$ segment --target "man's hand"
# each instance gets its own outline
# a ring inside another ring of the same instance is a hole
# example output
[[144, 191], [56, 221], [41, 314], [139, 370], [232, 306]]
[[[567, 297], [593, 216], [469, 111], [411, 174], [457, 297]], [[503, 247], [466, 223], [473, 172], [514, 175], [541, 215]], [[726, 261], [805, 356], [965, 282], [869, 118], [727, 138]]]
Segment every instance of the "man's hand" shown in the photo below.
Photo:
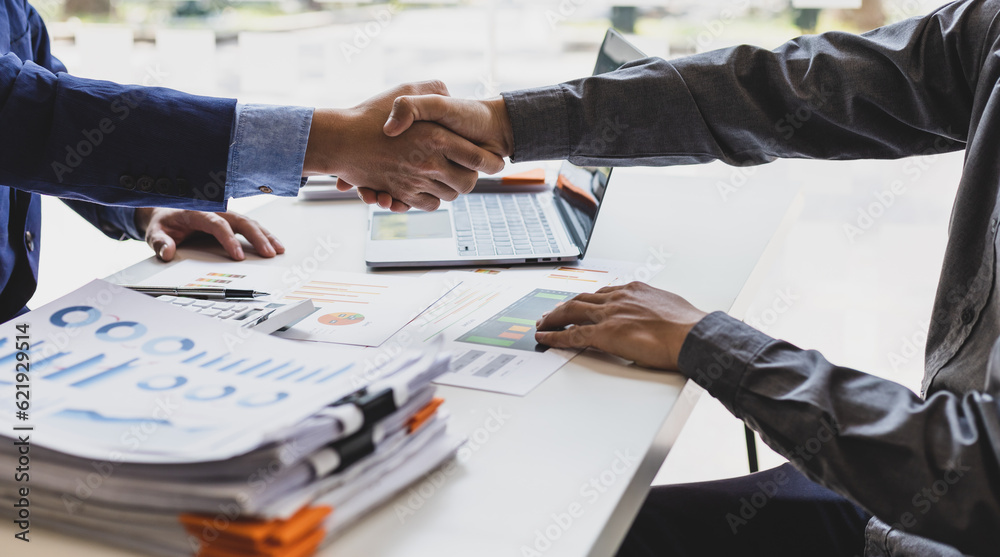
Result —
[[223, 247], [231, 258], [238, 261], [246, 259], [241, 244], [235, 234], [240, 234], [246, 238], [261, 257], [269, 258], [285, 252], [285, 248], [278, 239], [256, 221], [236, 213], [213, 213], [165, 208], [140, 208], [135, 210], [135, 220], [137, 227], [145, 233], [145, 240], [162, 261], [171, 261], [175, 255], [177, 245], [195, 233], [206, 233], [212, 235]]
[[[483, 101], [456, 99], [438, 94], [402, 95], [394, 100], [391, 112], [382, 129], [388, 137], [396, 137], [410, 129], [416, 122], [423, 121], [435, 122], [500, 157], [510, 156], [513, 152], [513, 133], [505, 102], [500, 98]], [[359, 187], [359, 196], [368, 204], [376, 203], [384, 208], [392, 208], [399, 202], [388, 192]]]
[[344, 190], [357, 186], [371, 192], [382, 192], [396, 202], [385, 206], [397, 211], [404, 211], [412, 207], [425, 210], [435, 210], [442, 200], [454, 200], [460, 194], [472, 191], [480, 171], [498, 173], [504, 166], [502, 158], [438, 124], [423, 122], [413, 125], [404, 133], [388, 136], [382, 129], [396, 98], [405, 95], [447, 95], [447, 89], [438, 81], [399, 86], [376, 96], [353, 108], [344, 110], [324, 109], [315, 111], [304, 164], [304, 174], [336, 174], [340, 182], [337, 186]]
[[407, 95], [396, 98], [393, 103], [392, 110], [383, 128], [384, 133], [393, 138], [403, 133], [417, 121], [427, 121], [436, 122], [482, 147], [502, 157], [509, 157], [513, 152], [513, 135], [512, 128], [504, 99], [498, 98], [483, 101], [453, 98], [436, 94], [429, 94], [417, 96]]
[[602, 288], [594, 294], [581, 294], [561, 305], [538, 321], [536, 337], [537, 342], [554, 347], [571, 348], [596, 348], [635, 362], [642, 366], [676, 371], [680, 350], [689, 332], [706, 314], [675, 294], [660, 290], [639, 282], [633, 282], [627, 285]]

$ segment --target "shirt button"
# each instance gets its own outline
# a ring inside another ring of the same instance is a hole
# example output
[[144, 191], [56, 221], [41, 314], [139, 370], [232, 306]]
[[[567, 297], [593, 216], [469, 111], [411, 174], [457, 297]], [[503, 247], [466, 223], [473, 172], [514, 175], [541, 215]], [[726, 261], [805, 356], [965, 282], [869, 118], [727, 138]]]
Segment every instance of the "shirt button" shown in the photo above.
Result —
[[265, 194], [269, 194], [273, 193], [273, 189], [267, 186], [261, 186], [260, 188], [259, 186], [259, 191]]
[[33, 252], [35, 248], [35, 245], [33, 237], [33, 233], [30, 231], [25, 231], [24, 237], [27, 249], [29, 252]]
[[154, 182], [152, 178], [148, 176], [141, 176], [137, 181], [137, 185], [140, 190], [144, 192], [151, 192], [154, 186]]
[[963, 323], [967, 325], [971, 323], [975, 315], [974, 309], [970, 308], [966, 308], [961, 315], [961, 319]]
[[157, 193], [166, 195], [170, 192], [172, 183], [171, 180], [165, 178], [161, 178], [155, 181], [155, 186]]
[[120, 186], [128, 190], [134, 190], [136, 186], [135, 180], [133, 176], [127, 175], [121, 175], [119, 181]]

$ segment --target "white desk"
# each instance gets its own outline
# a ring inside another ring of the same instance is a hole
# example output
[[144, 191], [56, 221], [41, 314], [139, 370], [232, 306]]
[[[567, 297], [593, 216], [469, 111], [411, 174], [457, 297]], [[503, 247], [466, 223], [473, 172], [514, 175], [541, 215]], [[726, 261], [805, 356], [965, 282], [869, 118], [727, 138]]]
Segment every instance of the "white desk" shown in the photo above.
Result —
[[[320, 554], [330, 556], [522, 556], [522, 545], [547, 556], [611, 555], [628, 528], [658, 470], [697, 399], [699, 390], [676, 374], [653, 372], [622, 364], [616, 359], [590, 351], [577, 357], [524, 398], [449, 387], [439, 389], [452, 413], [451, 428], [473, 438], [466, 457], [440, 485], [424, 485], [422, 503], [408, 491], [362, 520]], [[665, 265], [649, 283], [682, 294], [704, 310], [724, 309], [739, 314], [738, 299], [766, 248], [786, 218], [798, 190], [783, 161], [757, 170], [745, 184], [723, 200], [716, 182], [728, 182], [734, 169], [717, 166], [675, 170], [618, 169], [597, 226], [590, 256], [648, 263], [654, 271], [660, 264], [655, 254], [670, 253]], [[290, 266], [304, 264], [310, 259], [320, 268], [365, 271], [361, 230], [365, 230], [366, 209], [358, 202], [302, 202], [278, 199], [253, 213], [283, 240], [289, 250], [284, 256], [256, 263]], [[130, 554], [37, 528], [32, 524], [33, 543], [14, 546], [20, 556], [65, 555], [110, 557]], [[161, 270], [164, 264], [149, 259], [116, 275], [113, 280], [135, 282]], [[222, 250], [181, 250], [185, 258], [216, 259]], [[12, 547], [12, 525], [0, 526], [0, 548]], [[421, 505], [401, 522], [396, 508]], [[537, 549], [538, 531], [550, 541], [543, 551]], [[503, 424], [489, 420], [491, 412], [505, 415]], [[599, 487], [583, 489], [593, 479]], [[627, 466], [621, 456], [635, 459]]]

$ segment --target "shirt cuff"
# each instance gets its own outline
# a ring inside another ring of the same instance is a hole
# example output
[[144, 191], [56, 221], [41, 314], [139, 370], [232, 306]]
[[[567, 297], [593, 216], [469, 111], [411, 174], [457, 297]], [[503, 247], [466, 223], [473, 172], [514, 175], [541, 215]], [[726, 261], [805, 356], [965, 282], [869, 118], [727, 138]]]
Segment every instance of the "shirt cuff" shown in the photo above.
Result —
[[510, 161], [557, 160], [569, 158], [573, 148], [570, 140], [569, 117], [562, 85], [546, 87], [508, 92], [502, 93], [511, 123], [514, 142], [514, 150]]
[[313, 108], [249, 104], [237, 104], [228, 163], [226, 185], [228, 197], [245, 197], [264, 193], [290, 197], [295, 197], [305, 181], [302, 172], [313, 112]]
[[721, 402], [738, 417], [742, 418], [736, 407], [736, 398], [744, 375], [758, 355], [765, 347], [777, 340], [721, 312], [713, 312], [697, 323], [687, 336], [678, 356], [678, 368], [684, 375], [693, 380]]
[[130, 239], [143, 241], [145, 238], [144, 233], [137, 228], [135, 221], [135, 207], [114, 207], [109, 216], [111, 221], [123, 232], [118, 240], [125, 240]]

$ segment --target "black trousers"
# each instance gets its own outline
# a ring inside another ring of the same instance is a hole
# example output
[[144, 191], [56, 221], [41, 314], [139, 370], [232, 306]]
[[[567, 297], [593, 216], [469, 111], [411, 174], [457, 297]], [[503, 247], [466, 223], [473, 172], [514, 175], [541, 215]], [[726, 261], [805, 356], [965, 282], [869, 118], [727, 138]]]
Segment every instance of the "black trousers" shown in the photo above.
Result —
[[845, 498], [813, 482], [798, 472], [790, 464], [742, 477], [717, 481], [653, 487], [618, 552], [618, 557], [692, 557], [697, 556], [720, 557], [765, 556], [770, 557], [861, 557], [864, 551], [864, 530], [871, 515]]

